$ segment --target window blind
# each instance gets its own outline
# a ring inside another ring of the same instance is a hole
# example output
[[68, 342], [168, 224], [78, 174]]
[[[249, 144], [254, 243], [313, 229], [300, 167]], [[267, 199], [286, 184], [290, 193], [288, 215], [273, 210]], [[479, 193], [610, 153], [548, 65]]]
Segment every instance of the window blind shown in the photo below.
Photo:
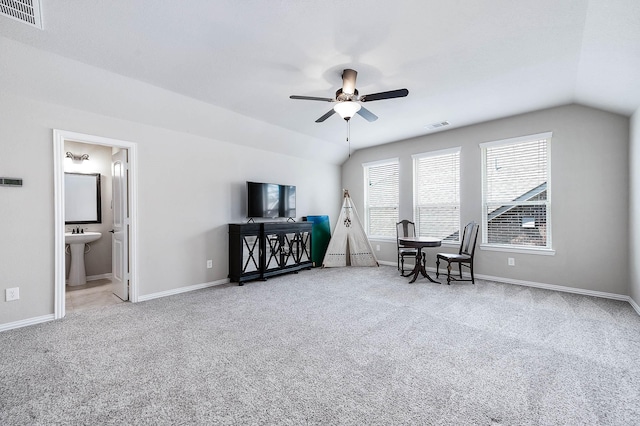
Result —
[[435, 237], [448, 241], [459, 241], [460, 237], [460, 148], [423, 154], [413, 156], [414, 160], [414, 219], [418, 235]]
[[549, 147], [550, 135], [544, 137], [532, 136], [532, 140], [524, 141], [520, 137], [517, 142], [507, 142], [500, 144], [488, 144], [483, 147], [483, 227], [484, 225], [483, 242], [489, 244], [513, 246], [528, 246], [546, 248], [551, 248], [550, 229], [548, 225], [550, 221], [549, 197], [550, 191], [550, 164]]
[[391, 160], [387, 162], [383, 162], [364, 164], [365, 186], [365, 225], [368, 236], [389, 237], [396, 238], [396, 224], [398, 221], [399, 168], [397, 160]]

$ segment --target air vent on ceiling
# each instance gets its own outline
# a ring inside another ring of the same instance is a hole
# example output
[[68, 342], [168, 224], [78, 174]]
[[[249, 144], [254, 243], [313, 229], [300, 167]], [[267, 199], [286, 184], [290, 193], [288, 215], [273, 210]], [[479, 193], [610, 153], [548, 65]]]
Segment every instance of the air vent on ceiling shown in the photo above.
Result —
[[41, 14], [40, 0], [0, 0], [0, 14], [10, 18], [43, 30]]
[[451, 124], [447, 121], [440, 121], [442, 122], [438, 122], [427, 125], [424, 127], [430, 130], [432, 130], [436, 129], [450, 125]]

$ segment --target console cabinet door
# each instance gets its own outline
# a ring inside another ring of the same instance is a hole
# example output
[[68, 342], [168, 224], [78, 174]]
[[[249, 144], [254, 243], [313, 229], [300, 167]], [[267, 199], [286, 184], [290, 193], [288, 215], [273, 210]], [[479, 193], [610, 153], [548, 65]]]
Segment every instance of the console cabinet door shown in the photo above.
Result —
[[293, 232], [288, 232], [283, 235], [284, 244], [284, 252], [285, 256], [284, 261], [284, 266], [295, 266], [304, 263], [310, 262], [311, 234], [309, 230], [300, 230]]
[[260, 277], [262, 268], [261, 261], [261, 227], [257, 224], [229, 224], [229, 279], [236, 282], [241, 282]]
[[265, 271], [279, 270], [284, 266], [283, 257], [283, 253], [282, 234], [276, 231], [269, 231], [265, 230], [264, 234], [265, 244]]
[[258, 273], [260, 269], [260, 244], [259, 246], [260, 239], [258, 235], [244, 235], [242, 238], [243, 245], [242, 246], [242, 274]]

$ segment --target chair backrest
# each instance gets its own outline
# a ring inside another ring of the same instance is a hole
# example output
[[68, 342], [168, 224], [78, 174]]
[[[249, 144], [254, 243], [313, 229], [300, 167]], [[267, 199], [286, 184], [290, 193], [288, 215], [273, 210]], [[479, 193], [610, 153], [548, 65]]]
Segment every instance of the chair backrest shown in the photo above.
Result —
[[475, 250], [476, 243], [479, 227], [479, 225], [474, 222], [470, 222], [465, 226], [459, 252], [461, 254], [469, 255], [473, 257]]
[[402, 220], [396, 224], [397, 238], [397, 243], [399, 238], [404, 237], [415, 237], [415, 226], [414, 222], [407, 220]]

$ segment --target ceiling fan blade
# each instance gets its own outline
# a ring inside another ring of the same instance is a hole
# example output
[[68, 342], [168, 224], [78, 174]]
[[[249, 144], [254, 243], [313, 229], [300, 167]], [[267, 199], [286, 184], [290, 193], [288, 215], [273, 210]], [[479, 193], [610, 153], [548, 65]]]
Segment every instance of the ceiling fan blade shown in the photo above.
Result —
[[325, 121], [328, 118], [335, 114], [335, 110], [333, 109], [331, 109], [325, 114], [316, 120], [315, 122], [318, 123]]
[[334, 102], [335, 100], [331, 98], [313, 97], [309, 96], [305, 96], [291, 95], [289, 99], [306, 100], [322, 101], [329, 102]]
[[408, 89], [398, 89], [396, 90], [389, 91], [360, 96], [360, 102], [374, 101], [388, 99], [408, 96]]
[[367, 109], [363, 107], [362, 107], [356, 112], [365, 119], [370, 122], [377, 121], [378, 117]]
[[349, 95], [353, 95], [355, 92], [355, 88], [357, 75], [357, 71], [350, 69], [345, 69], [342, 74], [343, 82], [342, 92]]

